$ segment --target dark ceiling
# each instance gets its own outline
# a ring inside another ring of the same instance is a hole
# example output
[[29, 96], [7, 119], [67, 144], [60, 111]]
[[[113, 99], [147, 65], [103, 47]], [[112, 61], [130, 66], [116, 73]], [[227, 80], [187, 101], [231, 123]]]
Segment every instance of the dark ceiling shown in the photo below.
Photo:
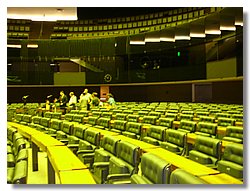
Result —
[[170, 10], [175, 9], [175, 7], [78, 7], [77, 10], [78, 19], [81, 20], [86, 19], [105, 18], [119, 17], [128, 16], [132, 16], [145, 14], [158, 12]]

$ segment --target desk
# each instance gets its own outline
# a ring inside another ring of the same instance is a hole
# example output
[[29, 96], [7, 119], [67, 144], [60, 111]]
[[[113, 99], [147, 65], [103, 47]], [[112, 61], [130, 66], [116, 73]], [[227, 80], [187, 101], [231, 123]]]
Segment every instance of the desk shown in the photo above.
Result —
[[166, 150], [162, 148], [156, 148], [154, 149], [145, 149], [146, 152], [152, 153], [158, 156], [166, 161], [172, 165], [177, 168], [180, 168], [196, 176], [201, 176], [215, 174], [221, 173], [220, 172], [211, 168], [205, 166], [201, 164], [194, 161], [188, 159], [182, 156], [176, 155], [176, 154]]
[[104, 136], [115, 136], [119, 135], [119, 133], [110, 131], [97, 128], [93, 127], [86, 127], [89, 129], [99, 132], [101, 136], [101, 138]]
[[88, 171], [90, 170], [85, 169], [84, 170], [80, 170], [64, 171], [60, 171], [59, 174], [60, 183], [63, 184], [96, 184], [95, 180], [93, 179], [92, 174]]
[[59, 174], [62, 171], [67, 171], [80, 170], [87, 169], [87, 166], [83, 164], [77, 156], [75, 156], [73, 152], [66, 146], [50, 146], [52, 147], [48, 147], [47, 151], [48, 157], [48, 183], [50, 184], [54, 184], [55, 182], [55, 173]]
[[204, 176], [199, 177], [206, 182], [210, 184], [243, 184], [243, 182], [229, 175], [224, 173], [221, 173], [219, 174]]
[[144, 151], [145, 152], [146, 149], [152, 149], [159, 148], [159, 146], [156, 146], [142, 141], [130, 138], [123, 135], [119, 135], [115, 137], [123, 141], [126, 141], [132, 144], [139, 146], [141, 151], [141, 155]]

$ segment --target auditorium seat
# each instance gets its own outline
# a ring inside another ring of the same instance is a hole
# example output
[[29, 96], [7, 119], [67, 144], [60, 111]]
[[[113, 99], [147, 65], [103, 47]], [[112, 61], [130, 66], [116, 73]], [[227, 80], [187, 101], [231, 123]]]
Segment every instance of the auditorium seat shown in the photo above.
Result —
[[94, 153], [94, 160], [93, 167], [92, 172], [93, 170], [93, 176], [95, 180], [98, 184], [103, 184], [107, 177], [108, 173], [107, 167], [109, 164], [110, 157], [115, 156], [116, 156], [117, 149], [117, 145], [120, 140], [115, 138], [116, 137], [108, 136], [104, 136], [101, 141], [100, 144], [101, 149], [96, 149]]
[[29, 125], [32, 121], [32, 115], [30, 115], [24, 114], [21, 122], [19, 123], [25, 125]]
[[73, 116], [76, 114], [68, 113], [64, 115], [64, 120], [71, 122], [73, 120]]
[[207, 184], [204, 181], [197, 177], [182, 169], [178, 169], [180, 168], [176, 169], [171, 173], [170, 178], [170, 184]]
[[110, 130], [114, 132], [120, 133], [121, 134], [124, 130], [125, 132], [126, 126], [127, 121], [118, 120], [114, 120], [114, 122], [113, 127], [112, 125]]
[[199, 122], [207, 122], [214, 123], [215, 121], [215, 117], [207, 116], [199, 116]]
[[197, 126], [196, 122], [192, 121], [182, 120], [180, 121], [180, 125], [178, 129], [180, 131], [182, 131], [187, 133], [191, 133], [196, 131], [196, 124]]
[[215, 123], [202, 122], [198, 122], [197, 127], [195, 133], [195, 134], [204, 136], [211, 137], [215, 138], [217, 130], [217, 124]]
[[102, 113], [103, 112], [97, 111], [93, 111], [92, 114], [93, 117], [97, 117], [97, 118], [101, 117]]
[[142, 125], [141, 123], [133, 122], [127, 122], [125, 131], [122, 131], [122, 134], [128, 137], [136, 139], [140, 139], [141, 135], [141, 129]]
[[95, 116], [91, 116], [89, 117], [88, 118], [88, 124], [92, 126], [93, 126], [97, 125], [97, 121], [99, 117]]
[[220, 118], [231, 118], [231, 114], [227, 113], [216, 113], [215, 116], [217, 119]]
[[22, 121], [23, 117], [24, 114], [16, 114], [15, 117], [15, 122], [20, 123]]
[[173, 124], [174, 118], [164, 118], [166, 117], [162, 118], [163, 117], [159, 118], [159, 122], [158, 125], [161, 126], [168, 128], [172, 128]]
[[60, 112], [54, 112], [51, 114], [51, 118], [54, 119], [61, 119], [62, 113]]
[[129, 114], [133, 114], [134, 113], [133, 110], [124, 110], [123, 113], [128, 115]]
[[183, 114], [182, 112], [179, 116], [179, 121], [184, 120], [189, 121], [193, 121], [193, 117], [195, 117], [191, 114]]
[[242, 179], [243, 177], [243, 144], [231, 143], [233, 144], [228, 144], [225, 148], [222, 158], [217, 164], [218, 165], [217, 170], [218, 170], [223, 173], [226, 173], [236, 178]]
[[104, 182], [107, 184], [118, 184], [131, 183], [130, 177], [134, 174], [138, 173], [139, 157], [139, 147], [130, 143], [123, 141], [119, 141], [117, 147], [117, 156], [111, 157], [109, 162], [108, 169], [108, 173], [107, 180]]
[[208, 112], [204, 112], [198, 111], [200, 112], [196, 112], [196, 117], [198, 117], [198, 118], [202, 116], [209, 116], [209, 112], [207, 111]]
[[129, 114], [127, 117], [127, 121], [130, 122], [138, 122], [139, 118], [139, 115]]
[[193, 160], [197, 162], [213, 168], [216, 167], [217, 162], [220, 158], [221, 144], [221, 140], [203, 136], [197, 136], [195, 140], [194, 148], [190, 151], [189, 152], [189, 159]]
[[81, 110], [77, 113], [76, 114], [82, 115], [84, 117], [88, 117], [89, 115], [89, 111], [81, 111]]
[[84, 140], [80, 140], [79, 143], [79, 147], [76, 154], [77, 154], [78, 158], [85, 164], [87, 164], [90, 166], [92, 166], [93, 162], [93, 154], [95, 150], [95, 149], [99, 148], [100, 134], [99, 132], [90, 129], [86, 129], [84, 133]]
[[83, 120], [84, 116], [80, 114], [75, 114], [74, 116], [73, 114], [72, 122], [74, 122], [82, 124], [83, 122]]
[[235, 125], [235, 121], [237, 120], [230, 118], [219, 117], [218, 119], [218, 123], [217, 121], [218, 126], [221, 126], [225, 127], [230, 126], [234, 126]]
[[142, 138], [142, 141], [155, 145], [160, 145], [161, 142], [164, 141], [165, 137], [165, 133], [166, 129], [165, 127], [152, 125], [147, 129], [146, 136]]
[[156, 125], [156, 120], [159, 118], [155, 116], [143, 116], [143, 118], [142, 123], [147, 124]]
[[142, 117], [146, 116], [149, 112], [148, 111], [144, 111], [140, 110], [139, 112], [138, 110], [138, 114], [141, 118]]
[[63, 121], [61, 125], [61, 130], [57, 131], [56, 135], [56, 139], [66, 144], [68, 143], [68, 135], [72, 135], [73, 125], [71, 122]]
[[237, 121], [235, 122], [243, 122], [243, 114], [232, 114], [232, 116], [231, 117]]
[[231, 126], [227, 126], [226, 130], [226, 134], [225, 137], [221, 138], [224, 140], [237, 143], [243, 143], [243, 127]]
[[57, 131], [61, 130], [61, 128], [62, 120], [56, 119], [51, 119], [50, 128], [48, 128], [48, 132], [47, 133], [51, 136], [55, 138], [56, 136]]
[[126, 120], [126, 119], [128, 115], [129, 114], [121, 113], [117, 113], [115, 119], [118, 120]]
[[165, 118], [172, 118], [175, 122], [177, 119], [178, 114], [176, 113], [165, 113]]
[[137, 174], [133, 174], [131, 177], [131, 183], [134, 184], [169, 184], [170, 174], [171, 173], [170, 164], [166, 162], [166, 161], [155, 155], [150, 153], [146, 153], [142, 155], [141, 160], [141, 175]]
[[15, 168], [14, 167], [14, 172], [12, 182], [14, 184], [27, 184], [28, 167], [28, 162], [27, 160], [23, 160], [18, 162], [17, 161]]
[[93, 126], [96, 128], [103, 129], [109, 129], [110, 127], [109, 123], [110, 125], [110, 118], [99, 117], [101, 118], [97, 119], [97, 125]]
[[176, 153], [174, 154], [183, 155], [185, 154], [186, 140], [186, 134], [187, 133], [176, 130], [171, 129], [167, 129], [165, 134], [165, 141], [161, 142], [160, 145], [163, 148], [170, 151]]
[[45, 118], [52, 118], [52, 112], [45, 112], [44, 115]]
[[40, 121], [42, 117], [37, 116], [33, 116], [32, 119], [32, 123], [35, 124], [40, 124]]
[[161, 113], [160, 112], [156, 112], [152, 111], [148, 113], [148, 116], [157, 116], [155, 117], [159, 118], [161, 117]]
[[103, 112], [101, 116], [101, 117], [110, 119], [111, 121], [113, 113], [111, 112]]

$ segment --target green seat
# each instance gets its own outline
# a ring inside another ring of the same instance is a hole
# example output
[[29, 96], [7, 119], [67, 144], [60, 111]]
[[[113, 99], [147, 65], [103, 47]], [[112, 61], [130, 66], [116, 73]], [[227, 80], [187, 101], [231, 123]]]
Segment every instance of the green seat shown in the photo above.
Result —
[[238, 143], [243, 143], [243, 127], [231, 126], [227, 126], [226, 131], [226, 136], [222, 138], [224, 140], [233, 142]]
[[209, 116], [209, 112], [207, 111], [201, 112], [203, 111], [197, 111], [196, 113], [196, 117], [200, 118], [202, 116]]
[[22, 121], [23, 117], [24, 114], [16, 114], [15, 117], [15, 122], [20, 123]]
[[116, 118], [114, 119], [119, 120], [126, 120], [126, 119], [128, 115], [129, 114], [121, 113], [117, 113], [116, 116]]
[[61, 128], [62, 120], [56, 119], [51, 119], [50, 128], [49, 127], [47, 132], [50, 136], [55, 137], [56, 137], [56, 132], [60, 130]]
[[73, 116], [76, 114], [68, 113], [64, 115], [64, 120], [72, 122], [71, 121], [73, 120]]
[[184, 155], [185, 154], [186, 138], [186, 134], [187, 133], [176, 130], [171, 129], [167, 129], [166, 132], [166, 136], [165, 141], [160, 143], [160, 146], [165, 149], [175, 153], [176, 154], [180, 155]]
[[199, 116], [199, 122], [207, 122], [214, 123], [215, 121], [215, 117], [205, 116]]
[[45, 112], [44, 115], [45, 118], [52, 118], [52, 112]]
[[243, 122], [243, 114], [232, 114], [232, 116], [230, 116], [238, 122]]
[[124, 110], [123, 113], [124, 114], [128, 115], [129, 114], [133, 114], [135, 112], [132, 110]]
[[143, 120], [142, 122], [146, 124], [156, 125], [154, 124], [156, 124], [156, 120], [159, 118], [156, 116], [145, 116], [144, 115]]
[[227, 113], [216, 113], [215, 116], [217, 119], [220, 118], [231, 118], [231, 114]]
[[138, 114], [141, 118], [142, 117], [146, 116], [149, 112], [148, 111], [144, 111], [140, 110], [139, 112], [138, 110]]
[[179, 116], [179, 121], [184, 120], [189, 121], [193, 121], [194, 115], [192, 114], [185, 114], [181, 113]]
[[94, 126], [97, 128], [104, 129], [109, 129], [110, 119], [111, 118], [106, 118], [102, 117], [98, 119], [97, 122], [98, 125]]
[[133, 174], [131, 177], [131, 183], [134, 184], [169, 184], [170, 174], [171, 173], [170, 164], [166, 162], [166, 161], [155, 155], [151, 153], [146, 153], [142, 155], [141, 160], [141, 175], [137, 174]]
[[77, 151], [77, 155], [80, 160], [85, 164], [89, 165], [91, 167], [93, 163], [93, 158], [95, 149], [99, 148], [100, 137], [100, 133], [96, 131], [90, 129], [86, 129], [84, 133], [84, 140], [80, 140], [79, 143], [79, 147]]
[[80, 114], [76, 114], [74, 115], [73, 116], [72, 121], [75, 122], [79, 123], [83, 123], [83, 120], [84, 116]]
[[217, 124], [213, 123], [202, 122], [198, 122], [195, 134], [200, 135], [211, 137], [215, 138], [214, 137], [216, 136], [217, 128]]
[[80, 111], [78, 110], [70, 110], [70, 114], [79, 114]]
[[97, 122], [99, 117], [95, 116], [91, 116], [89, 117], [88, 118], [88, 124], [92, 125], [93, 126], [97, 125]]
[[12, 183], [15, 184], [26, 184], [27, 182], [28, 166], [28, 162], [26, 160], [22, 160], [22, 161], [16, 163], [16, 164], [13, 177]]
[[54, 119], [59, 119], [60, 121], [62, 114], [61, 112], [54, 112], [51, 114], [51, 118]]
[[155, 145], [160, 145], [161, 142], [164, 141], [165, 137], [165, 132], [166, 128], [161, 126], [157, 126], [151, 125], [147, 130], [147, 135], [141, 139], [144, 140], [142, 141]]
[[15, 167], [8, 167], [7, 170], [7, 184], [12, 184], [13, 176], [14, 178]]
[[127, 117], [127, 121], [130, 122], [138, 122], [139, 118], [139, 115], [129, 114]]
[[117, 147], [117, 156], [111, 157], [109, 161], [109, 165], [107, 166], [106, 171], [108, 168], [108, 174], [107, 179], [105, 183], [110, 184], [115, 184], [124, 183], [124, 181], [127, 183], [131, 183], [130, 177], [134, 174], [138, 173], [139, 157], [139, 147], [130, 143], [123, 141], [119, 141]]
[[127, 121], [118, 120], [114, 120], [114, 123], [112, 128], [111, 126], [111, 131], [116, 132], [121, 134], [124, 130], [125, 132], [126, 126]]
[[32, 118], [32, 122], [35, 124], [40, 124], [40, 121], [42, 117], [37, 116], [33, 116]]
[[112, 118], [113, 113], [111, 112], [103, 112], [102, 115], [103, 118], [106, 118], [111, 120]]
[[136, 139], [140, 139], [141, 133], [141, 129], [142, 125], [141, 123], [131, 122], [127, 122], [126, 126], [126, 130], [122, 132], [122, 134], [128, 137]]
[[148, 116], [157, 116], [155, 117], [159, 118], [161, 117], [161, 113], [159, 112], [152, 111], [148, 113]]
[[197, 126], [196, 122], [192, 121], [185, 120], [181, 120], [180, 122], [180, 126], [179, 126], [178, 130], [181, 131], [188, 133], [191, 133], [196, 131], [196, 124]]
[[243, 178], [243, 144], [231, 143], [233, 144], [228, 144], [225, 148], [222, 158], [217, 164], [218, 165], [217, 170], [218, 170], [223, 173], [226, 173], [234, 177], [241, 179]]
[[84, 117], [88, 117], [89, 115], [89, 111], [81, 111], [75, 110], [79, 112], [80, 113], [74, 113], [77, 114], [82, 115]]
[[93, 111], [92, 114], [93, 117], [97, 117], [97, 118], [101, 117], [102, 113], [101, 111]]
[[218, 126], [221, 126], [225, 127], [230, 126], [234, 126], [235, 125], [235, 121], [237, 120], [230, 118], [219, 117], [218, 119], [218, 123], [217, 121]]
[[174, 119], [175, 118], [159, 118], [159, 124], [157, 125], [162, 126], [163, 126], [167, 128], [172, 128], [173, 123]]
[[217, 162], [220, 158], [221, 144], [221, 140], [203, 136], [197, 136], [195, 142], [194, 149], [190, 151], [189, 152], [189, 159], [205, 165], [208, 166], [212, 167], [216, 167]]
[[206, 182], [205, 182], [201, 179], [189, 173], [182, 169], [177, 169], [173, 171], [170, 176], [170, 184], [206, 184]]
[[104, 136], [100, 143], [100, 149], [96, 149], [94, 153], [93, 173], [93, 176], [95, 180], [98, 184], [102, 184], [106, 180], [108, 173], [107, 166], [111, 156], [116, 156], [117, 146], [117, 145], [120, 140], [115, 138], [116, 137], [108, 136]]

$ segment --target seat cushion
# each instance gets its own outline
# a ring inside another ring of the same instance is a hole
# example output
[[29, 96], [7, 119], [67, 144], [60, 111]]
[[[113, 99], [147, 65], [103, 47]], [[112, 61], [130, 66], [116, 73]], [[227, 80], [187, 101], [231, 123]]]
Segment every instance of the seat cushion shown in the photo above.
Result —
[[12, 183], [12, 181], [14, 174], [15, 168], [13, 167], [8, 167], [7, 170], [7, 183], [10, 184]]
[[175, 153], [179, 153], [180, 152], [180, 148], [176, 145], [171, 143], [166, 142], [162, 142], [160, 145], [161, 147], [165, 149]]
[[109, 170], [109, 174], [130, 174], [130, 171], [127, 165], [127, 163], [120, 159], [116, 157], [111, 157], [110, 160]]
[[212, 161], [210, 156], [206, 154], [199, 152], [200, 151], [191, 150], [189, 153], [189, 158], [192, 160], [202, 164], [212, 164]]
[[230, 137], [223, 137], [223, 141], [224, 140], [237, 143], [243, 143], [243, 140], [238, 138]]
[[126, 132], [122, 132], [122, 134], [128, 137], [135, 139], [137, 139], [137, 135], [134, 133], [130, 133], [132, 132], [124, 131]]
[[220, 170], [218, 171], [226, 173], [237, 178], [243, 178], [243, 166], [240, 165], [229, 161], [221, 160], [219, 162], [218, 160], [217, 166], [218, 164], [217, 170]]

